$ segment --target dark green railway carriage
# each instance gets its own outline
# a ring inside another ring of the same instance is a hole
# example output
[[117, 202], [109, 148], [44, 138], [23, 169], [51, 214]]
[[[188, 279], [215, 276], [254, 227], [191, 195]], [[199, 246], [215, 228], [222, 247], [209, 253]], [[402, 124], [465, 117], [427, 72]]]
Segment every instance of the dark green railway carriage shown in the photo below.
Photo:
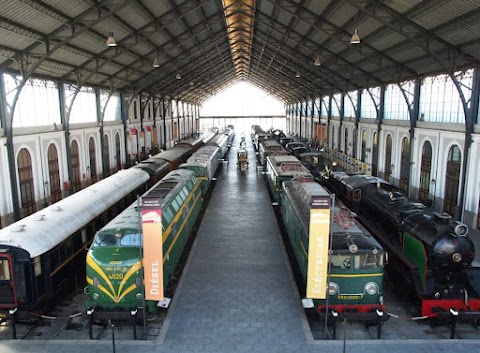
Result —
[[[347, 208], [336, 205], [332, 210], [332, 221], [330, 225], [332, 234], [330, 261], [330, 271], [328, 289], [329, 308], [339, 312], [352, 312], [365, 313], [383, 309], [383, 297], [384, 251], [382, 247], [353, 217], [351, 212]], [[282, 206], [282, 218], [303, 280], [306, 284], [308, 259], [310, 210], [312, 197], [329, 195], [327, 191], [317, 183], [298, 180], [294, 180], [283, 183]], [[320, 313], [326, 306], [326, 300], [314, 300], [315, 306]]]
[[[86, 306], [98, 312], [104, 312], [101, 318], [109, 317], [107, 312], [129, 312], [143, 306], [144, 300], [142, 255], [142, 226], [136, 201], [98, 232], [87, 255], [87, 297]], [[155, 193], [156, 197], [162, 198], [161, 204], [163, 229], [163, 268], [164, 288], [166, 288], [196, 221], [202, 205], [202, 193], [200, 183], [193, 171], [180, 169], [173, 171], [168, 174], [142, 197], [146, 197], [151, 193]], [[153, 312], [157, 303], [146, 301], [146, 312]]]
[[283, 182], [290, 180], [296, 177], [299, 178], [309, 178], [313, 181], [313, 177], [308, 169], [302, 165], [302, 164], [296, 157], [289, 155], [273, 155], [266, 158], [267, 162], [266, 176], [273, 200], [279, 204], [281, 203], [282, 186]]
[[263, 167], [263, 171], [265, 172], [267, 163], [266, 159], [268, 156], [275, 155], [289, 155], [289, 152], [281, 146], [281, 144], [275, 140], [264, 140], [259, 143], [259, 160]]

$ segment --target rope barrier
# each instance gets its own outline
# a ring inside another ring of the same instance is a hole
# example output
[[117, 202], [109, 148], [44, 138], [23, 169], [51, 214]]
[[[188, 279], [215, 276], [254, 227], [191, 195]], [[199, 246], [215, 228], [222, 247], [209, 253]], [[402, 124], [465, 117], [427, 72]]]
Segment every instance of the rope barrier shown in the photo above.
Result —
[[36, 313], [34, 312], [28, 312], [33, 316], [35, 316], [43, 319], [54, 320], [65, 320], [70, 319], [81, 316], [83, 314], [80, 312], [78, 312], [65, 317], [61, 316], [54, 316]]
[[389, 312], [386, 314], [390, 316], [390, 317], [402, 320], [409, 320], [414, 321], [423, 320], [431, 318], [438, 316], [438, 314], [434, 314], [416, 317], [410, 317], [397, 315]]

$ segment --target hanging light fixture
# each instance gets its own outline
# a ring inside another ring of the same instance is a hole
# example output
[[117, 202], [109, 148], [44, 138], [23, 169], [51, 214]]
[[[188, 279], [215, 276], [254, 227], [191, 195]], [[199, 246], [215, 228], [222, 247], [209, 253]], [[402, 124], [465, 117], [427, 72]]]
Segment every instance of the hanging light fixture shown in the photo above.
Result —
[[321, 62], [320, 57], [321, 56], [317, 55], [315, 60], [314, 62], [314, 66], [321, 66]]
[[113, 32], [109, 32], [109, 35], [107, 39], [106, 43], [109, 47], [113, 47], [117, 46], [117, 44], [115, 38], [113, 36]]
[[178, 72], [176, 75], [176, 79], [179, 80], [183, 79], [182, 78], [180, 74]]
[[360, 38], [358, 34], [358, 30], [356, 29], [355, 29], [350, 41], [351, 44], [359, 44], [361, 42]]
[[159, 62], [158, 57], [155, 57], [155, 58], [152, 65], [155, 69], [156, 68], [160, 67], [160, 63]]
[[299, 71], [297, 71], [295, 75], [296, 78], [300, 78], [301, 76]]

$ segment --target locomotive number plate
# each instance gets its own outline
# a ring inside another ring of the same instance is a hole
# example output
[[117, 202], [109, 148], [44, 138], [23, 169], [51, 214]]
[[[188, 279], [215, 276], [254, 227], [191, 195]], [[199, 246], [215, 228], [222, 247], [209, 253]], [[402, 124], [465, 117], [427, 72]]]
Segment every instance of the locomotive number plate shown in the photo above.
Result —
[[363, 298], [363, 295], [338, 295], [337, 299], [350, 300], [358, 300]]

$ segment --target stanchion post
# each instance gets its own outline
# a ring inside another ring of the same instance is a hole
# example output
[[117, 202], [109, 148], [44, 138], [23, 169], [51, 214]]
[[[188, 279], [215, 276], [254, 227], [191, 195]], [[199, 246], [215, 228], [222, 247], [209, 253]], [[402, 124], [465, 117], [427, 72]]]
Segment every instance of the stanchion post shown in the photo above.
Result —
[[110, 318], [109, 321], [109, 325], [111, 326], [112, 332], [112, 343], [113, 353], [117, 352], [116, 351], [115, 346], [115, 336], [114, 331], [115, 333], [115, 328], [114, 324]]

